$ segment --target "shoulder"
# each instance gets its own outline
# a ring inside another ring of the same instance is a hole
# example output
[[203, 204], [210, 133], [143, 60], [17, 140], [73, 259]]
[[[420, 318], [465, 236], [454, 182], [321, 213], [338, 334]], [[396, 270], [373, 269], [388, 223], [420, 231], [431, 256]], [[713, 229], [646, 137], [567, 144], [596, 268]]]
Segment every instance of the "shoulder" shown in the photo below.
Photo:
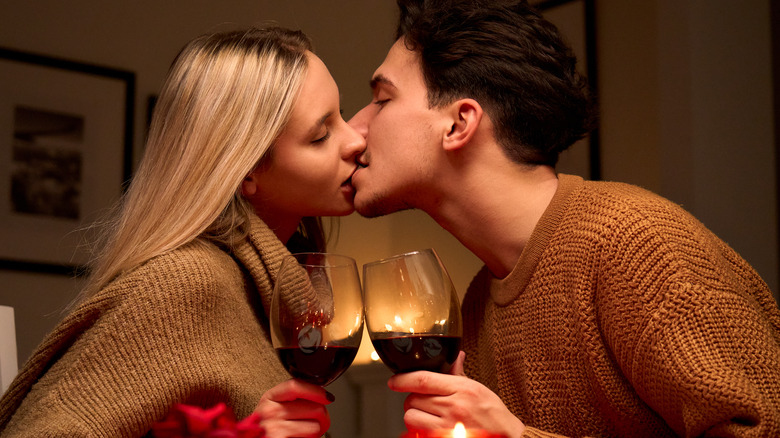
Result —
[[601, 181], [584, 181], [578, 193], [581, 198], [592, 204], [594, 208], [606, 207], [618, 209], [625, 214], [637, 214], [641, 215], [658, 209], [669, 210], [679, 214], [687, 214], [679, 205], [653, 192], [641, 187], [623, 182]]
[[[211, 244], [197, 241], [151, 259], [134, 270], [124, 273], [89, 299], [78, 309], [79, 313], [88, 312], [96, 318], [93, 324], [96, 336], [102, 336], [108, 330], [130, 337], [136, 343], [145, 345], [165, 339], [178, 339], [188, 344], [203, 342], [214, 337], [216, 333], [226, 333], [224, 326], [244, 326], [254, 323], [254, 302], [248, 292], [242, 271], [230, 255]], [[152, 330], [159, 335], [149, 336], [148, 330]], [[168, 333], [160, 338], [159, 333]]]
[[96, 300], [127, 304], [136, 303], [149, 307], [150, 303], [164, 303], [178, 302], [190, 305], [198, 305], [198, 301], [214, 296], [224, 296], [238, 290], [243, 293], [243, 277], [240, 269], [231, 256], [212, 244], [197, 240], [186, 245], [153, 258], [134, 269], [122, 274], [96, 294], [91, 301]]
[[587, 239], [598, 247], [599, 271], [611, 282], [620, 277], [634, 283], [646, 285], [652, 278], [661, 281], [673, 277], [712, 285], [726, 283], [735, 284], [747, 281], [758, 285], [762, 283], [751, 267], [738, 254], [702, 223], [680, 205], [642, 188], [626, 183], [585, 181], [577, 190], [573, 191], [567, 204], [564, 222], [556, 232], [556, 241], [562, 245], [581, 245]]
[[680, 206], [665, 198], [641, 187], [621, 182], [595, 181], [587, 181], [578, 176], [566, 175], [559, 175], [559, 187], [540, 224], [544, 225], [560, 238], [578, 238], [601, 240], [611, 240], [633, 230], [680, 223], [689, 228], [701, 228], [701, 224]]
[[591, 225], [604, 237], [613, 242], [628, 241], [636, 242], [638, 235], [645, 236], [656, 234], [664, 236], [665, 240], [690, 241], [710, 240], [715, 237], [707, 228], [683, 207], [655, 193], [638, 186], [619, 182], [593, 181], [584, 181], [580, 188], [572, 192], [565, 217], [578, 226]]
[[151, 259], [137, 269], [132, 275], [141, 276], [176, 273], [186, 274], [183, 278], [191, 278], [199, 275], [208, 276], [215, 276], [224, 275], [223, 271], [232, 271], [236, 264], [232, 257], [214, 244], [200, 239], [196, 240], [178, 248]]
[[[609, 182], [585, 182], [576, 206], [582, 211], [587, 211], [591, 222], [599, 223], [602, 234], [600, 241], [601, 253], [600, 269], [606, 282], [611, 284], [622, 278], [635, 289], [646, 294], [663, 290], [692, 291], [711, 297], [713, 290], [729, 291], [738, 295], [752, 296], [748, 299], [768, 300], [772, 294], [757, 272], [738, 253], [683, 207], [650, 191], [629, 184]], [[585, 216], [573, 210], [572, 216], [579, 219]]]

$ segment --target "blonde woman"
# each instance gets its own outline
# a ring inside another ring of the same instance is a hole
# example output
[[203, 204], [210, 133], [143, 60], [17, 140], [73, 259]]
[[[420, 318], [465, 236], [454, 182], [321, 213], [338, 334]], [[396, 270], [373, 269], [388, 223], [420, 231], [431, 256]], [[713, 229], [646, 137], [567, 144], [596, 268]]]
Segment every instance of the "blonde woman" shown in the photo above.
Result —
[[158, 99], [144, 156], [93, 267], [90, 281], [75, 308], [41, 344], [0, 402], [0, 436], [142, 436], [178, 402], [207, 407], [224, 401], [241, 419], [254, 411], [261, 413], [267, 436], [321, 436], [330, 424], [326, 406], [333, 398], [322, 388], [292, 380], [277, 359], [268, 334], [267, 312], [277, 268], [293, 236], [322, 250], [322, 228], [312, 217], [350, 214], [353, 210], [352, 174], [356, 168], [355, 156], [365, 149], [365, 141], [341, 118], [338, 89], [323, 62], [311, 52], [310, 41], [301, 33], [278, 28], [254, 29], [201, 36], [185, 46], [175, 61]]

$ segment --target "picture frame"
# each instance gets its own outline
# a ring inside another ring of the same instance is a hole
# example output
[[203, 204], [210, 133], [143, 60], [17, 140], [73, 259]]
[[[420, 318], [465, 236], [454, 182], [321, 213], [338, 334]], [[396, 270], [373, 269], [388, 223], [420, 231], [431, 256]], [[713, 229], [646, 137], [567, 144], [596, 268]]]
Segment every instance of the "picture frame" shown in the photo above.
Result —
[[[588, 79], [588, 83], [590, 95], [598, 102], [598, 76], [596, 42], [596, 25], [595, 0], [533, 0], [529, 2], [534, 6], [551, 22], [556, 25], [576, 55], [581, 73]], [[561, 154], [557, 168], [559, 172], [579, 175], [587, 179], [596, 180], [601, 179], [600, 139], [598, 121], [587, 137], [577, 142]]]
[[87, 226], [106, 214], [119, 198], [132, 171], [135, 89], [135, 72], [0, 47], [0, 242], [0, 270], [8, 270], [70, 275], [82, 273], [90, 255], [84, 246]]

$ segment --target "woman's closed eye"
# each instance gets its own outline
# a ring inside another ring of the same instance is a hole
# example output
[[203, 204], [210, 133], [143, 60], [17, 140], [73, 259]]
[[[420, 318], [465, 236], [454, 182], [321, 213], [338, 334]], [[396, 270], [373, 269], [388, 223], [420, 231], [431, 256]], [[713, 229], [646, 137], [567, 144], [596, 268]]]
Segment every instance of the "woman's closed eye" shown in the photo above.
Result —
[[313, 144], [316, 144], [321, 143], [329, 139], [331, 134], [330, 135], [330, 131], [326, 131], [326, 133], [320, 137], [312, 141]]

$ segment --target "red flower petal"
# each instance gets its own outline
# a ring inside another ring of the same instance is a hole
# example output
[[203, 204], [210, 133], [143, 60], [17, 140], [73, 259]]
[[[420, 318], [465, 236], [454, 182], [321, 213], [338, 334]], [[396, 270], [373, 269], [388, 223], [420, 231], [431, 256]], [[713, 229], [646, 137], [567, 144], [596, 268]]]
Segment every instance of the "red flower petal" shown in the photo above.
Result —
[[156, 423], [152, 427], [152, 431], [155, 438], [260, 438], [264, 436], [264, 431], [260, 424], [260, 415], [255, 412], [237, 424], [233, 411], [222, 402], [210, 408], [204, 409], [196, 406], [181, 404], [174, 405], [164, 420]]

